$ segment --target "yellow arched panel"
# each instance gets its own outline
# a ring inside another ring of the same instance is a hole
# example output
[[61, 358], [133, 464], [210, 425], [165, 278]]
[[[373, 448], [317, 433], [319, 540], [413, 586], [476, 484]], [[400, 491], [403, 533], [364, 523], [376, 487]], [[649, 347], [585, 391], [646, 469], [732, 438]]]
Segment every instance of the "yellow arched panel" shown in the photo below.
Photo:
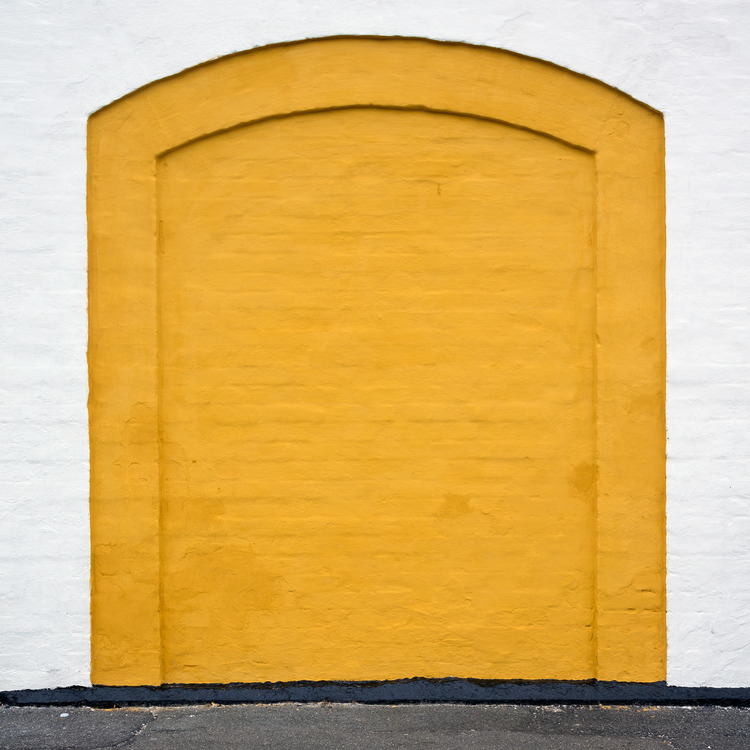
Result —
[[92, 116], [90, 136], [90, 315], [93, 584], [93, 682], [114, 684], [388, 679], [406, 677], [659, 680], [664, 678], [663, 177], [662, 123], [659, 115], [610, 88], [541, 62], [491, 49], [407, 39], [336, 38], [266, 48], [221, 59], [145, 88]]

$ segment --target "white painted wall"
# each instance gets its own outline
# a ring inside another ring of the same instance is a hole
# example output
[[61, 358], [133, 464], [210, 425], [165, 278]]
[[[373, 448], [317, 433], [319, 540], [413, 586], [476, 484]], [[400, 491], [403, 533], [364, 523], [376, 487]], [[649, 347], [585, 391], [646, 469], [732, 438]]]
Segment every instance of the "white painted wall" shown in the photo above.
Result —
[[682, 685], [750, 686], [750, 272], [750, 3], [743, 0], [257, 0], [17, 0], [4, 4], [0, 27], [1, 85], [0, 309], [3, 359], [0, 374], [2, 449], [0, 456], [0, 690], [89, 683], [88, 483], [86, 329], [85, 122], [90, 112], [141, 85], [211, 58], [271, 42], [338, 34], [412, 35], [487, 44], [539, 57], [610, 83], [666, 114], [668, 194], [669, 682]]

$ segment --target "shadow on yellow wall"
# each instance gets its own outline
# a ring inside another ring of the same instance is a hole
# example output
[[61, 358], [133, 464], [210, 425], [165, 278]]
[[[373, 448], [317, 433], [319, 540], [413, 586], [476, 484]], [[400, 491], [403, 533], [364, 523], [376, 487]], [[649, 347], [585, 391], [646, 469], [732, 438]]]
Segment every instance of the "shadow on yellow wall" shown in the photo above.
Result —
[[142, 89], [91, 116], [89, 144], [90, 328], [93, 578], [93, 682], [115, 684], [391, 679], [405, 677], [656, 680], [664, 679], [664, 291], [663, 126], [659, 114], [609, 87], [540, 61], [488, 48], [415, 39], [342, 37], [268, 47], [213, 61]]

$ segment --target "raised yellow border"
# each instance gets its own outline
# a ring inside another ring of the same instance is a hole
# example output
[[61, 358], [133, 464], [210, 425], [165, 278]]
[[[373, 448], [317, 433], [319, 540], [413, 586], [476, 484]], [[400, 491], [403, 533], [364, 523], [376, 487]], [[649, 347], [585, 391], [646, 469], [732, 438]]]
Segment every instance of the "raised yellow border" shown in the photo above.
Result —
[[93, 114], [89, 121], [88, 162], [92, 584], [92, 683], [120, 685], [162, 683], [160, 636], [160, 500], [158, 388], [156, 161], [161, 154], [202, 136], [262, 119], [315, 110], [363, 106], [430, 110], [488, 118], [543, 133], [594, 153], [597, 173], [597, 444], [596, 677], [603, 680], [656, 681], [665, 679], [665, 487], [664, 140], [661, 114], [606, 85], [542, 61], [491, 48], [410, 38], [334, 37], [265, 47], [221, 58], [151, 84]]

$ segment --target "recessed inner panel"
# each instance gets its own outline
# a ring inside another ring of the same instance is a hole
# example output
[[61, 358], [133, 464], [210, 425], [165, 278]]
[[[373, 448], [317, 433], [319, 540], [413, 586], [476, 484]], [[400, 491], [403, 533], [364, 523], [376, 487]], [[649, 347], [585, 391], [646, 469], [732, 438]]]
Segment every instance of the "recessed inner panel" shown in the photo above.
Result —
[[534, 133], [474, 118], [418, 111], [360, 108], [297, 115], [244, 126], [188, 145], [159, 160], [159, 324], [162, 539], [162, 642], [166, 682], [219, 682], [281, 680], [362, 680], [425, 676], [585, 679], [594, 676], [593, 620], [594, 584], [594, 160], [590, 154]]

